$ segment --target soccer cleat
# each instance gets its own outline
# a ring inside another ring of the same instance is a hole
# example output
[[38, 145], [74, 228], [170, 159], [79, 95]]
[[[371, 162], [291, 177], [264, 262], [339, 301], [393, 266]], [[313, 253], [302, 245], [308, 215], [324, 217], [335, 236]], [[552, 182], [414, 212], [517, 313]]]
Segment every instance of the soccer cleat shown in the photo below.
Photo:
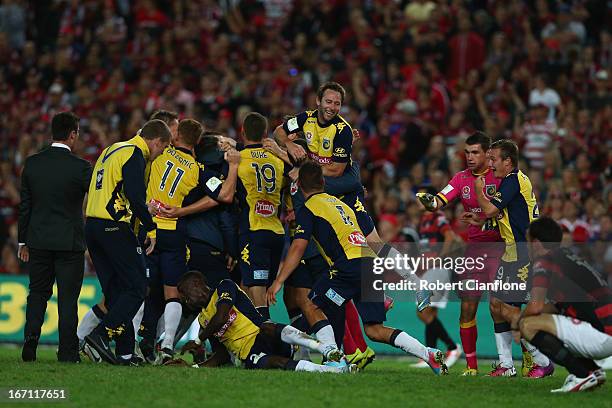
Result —
[[139, 348], [145, 361], [150, 364], [155, 364], [157, 359], [156, 354], [154, 348], [150, 343], [143, 339], [144, 340], [141, 340], [139, 344]]
[[534, 364], [530, 371], [529, 371], [525, 377], [530, 378], [542, 378], [547, 376], [551, 376], [554, 372], [554, 365], [551, 360], [548, 366], [544, 367]]
[[452, 367], [459, 359], [462, 355], [463, 351], [460, 345], [456, 345], [458, 346], [453, 350], [448, 350], [446, 353], [446, 364], [448, 368]]
[[336, 346], [330, 345], [325, 348], [323, 355], [326, 361], [335, 362], [340, 362], [343, 357], [344, 357], [344, 353], [337, 348]]
[[427, 348], [428, 354], [429, 355], [428, 360], [428, 365], [436, 375], [448, 375], [448, 368], [445, 362], [445, 356], [443, 352], [437, 349], [433, 348]]
[[515, 377], [517, 376], [517, 372], [514, 366], [510, 367], [505, 367], [500, 364], [502, 363], [493, 363], [492, 368], [493, 366], [493, 370], [486, 376], [493, 377]]
[[551, 393], [560, 393], [577, 392], [582, 391], [596, 387], [598, 384], [598, 380], [594, 373], [592, 373], [585, 378], [579, 378], [572, 374], [568, 375], [562, 387], [560, 388], [551, 390]]
[[81, 352], [94, 363], [100, 363], [102, 362], [102, 358], [98, 352], [86, 343], [82, 346]]
[[131, 357], [126, 359], [127, 358], [119, 357], [117, 359], [117, 365], [124, 366], [129, 366], [136, 367], [141, 366], [144, 362], [144, 360], [140, 357], [136, 355], [132, 355]]
[[522, 356], [522, 362], [521, 373], [523, 377], [527, 377], [532, 368], [534, 367], [535, 363], [534, 363], [532, 355], [527, 351], [523, 351]]
[[416, 290], [417, 312], [421, 312], [425, 309], [430, 306], [431, 302], [431, 298], [432, 292], [428, 290]]
[[466, 368], [461, 375], [462, 376], [478, 376], [478, 370], [473, 368]]
[[343, 372], [353, 374], [355, 373], [358, 373], [361, 369], [358, 365], [354, 364], [348, 364], [346, 368], [346, 371]]
[[164, 365], [170, 362], [174, 359], [174, 353], [171, 349], [166, 347], [161, 349], [160, 352], [158, 364]]
[[362, 354], [362, 356], [360, 360], [355, 364], [358, 366], [359, 370], [363, 370], [370, 364], [375, 360], [376, 356], [375, 352], [369, 347], [367, 347], [365, 351]]
[[385, 311], [386, 313], [394, 307], [394, 299], [391, 297], [385, 294], [384, 297], [384, 305]]
[[362, 352], [358, 349], [356, 349], [356, 351], [354, 353], [345, 355], [346, 358], [348, 363], [351, 364], [355, 364], [360, 361], [361, 361], [362, 358], [364, 353]]
[[594, 374], [598, 381], [598, 385], [603, 385], [606, 381], [606, 373], [601, 367], [600, 369], [594, 370], [593, 373]]
[[420, 360], [416, 363], [411, 364], [411, 367], [414, 368], [428, 368], [429, 366], [429, 364], [423, 360], [422, 359], [418, 359]]
[[85, 337], [86, 344], [90, 346], [94, 350], [98, 353], [102, 360], [114, 365], [117, 364], [117, 359], [110, 347], [109, 340], [99, 334], [91, 333]]

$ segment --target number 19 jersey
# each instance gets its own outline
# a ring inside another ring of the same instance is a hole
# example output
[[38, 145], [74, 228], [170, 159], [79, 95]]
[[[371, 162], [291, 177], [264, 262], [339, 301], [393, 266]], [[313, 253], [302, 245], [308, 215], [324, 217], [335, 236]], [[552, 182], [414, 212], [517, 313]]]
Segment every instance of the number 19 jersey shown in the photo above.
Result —
[[238, 181], [237, 194], [241, 208], [240, 233], [263, 230], [271, 231], [277, 234], [284, 234], [284, 230], [279, 217], [282, 199], [281, 194], [289, 168], [280, 158], [269, 152], [260, 144], [245, 145], [240, 152], [241, 160], [238, 170]]

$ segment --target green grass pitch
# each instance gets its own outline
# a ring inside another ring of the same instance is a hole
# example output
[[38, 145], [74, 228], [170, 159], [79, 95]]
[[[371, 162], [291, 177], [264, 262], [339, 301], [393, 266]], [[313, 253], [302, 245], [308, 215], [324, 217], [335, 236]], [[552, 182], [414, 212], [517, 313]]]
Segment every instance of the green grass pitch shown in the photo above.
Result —
[[[554, 377], [537, 380], [518, 378], [461, 377], [462, 365], [452, 367], [449, 376], [435, 377], [429, 370], [410, 368], [408, 359], [380, 358], [362, 372], [354, 375], [342, 375], [272, 371], [249, 371], [237, 368], [201, 369], [182, 367], [117, 367], [85, 361], [79, 365], [59, 364], [54, 359], [54, 349], [39, 348], [37, 362], [25, 364], [20, 361], [20, 348], [3, 346], [0, 350], [0, 388], [66, 388], [69, 394], [67, 401], [51, 404], [55, 406], [115, 408], [114, 407], [271, 407], [279, 408], [318, 407], [488, 407], [538, 407], [543, 408], [564, 407], [583, 408], [612, 407], [612, 385], [608, 383], [592, 392], [586, 392], [569, 395], [551, 395], [548, 391], [561, 385], [567, 373], [565, 369], [557, 369]], [[2, 400], [0, 407], [44, 406], [49, 404], [40, 402], [12, 404]], [[489, 365], [481, 362], [481, 371], [488, 369]]]

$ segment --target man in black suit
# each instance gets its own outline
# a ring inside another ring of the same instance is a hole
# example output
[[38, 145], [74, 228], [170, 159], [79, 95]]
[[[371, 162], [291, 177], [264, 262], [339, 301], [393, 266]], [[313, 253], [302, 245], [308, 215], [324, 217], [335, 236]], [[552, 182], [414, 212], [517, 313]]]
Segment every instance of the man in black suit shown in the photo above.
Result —
[[21, 260], [29, 263], [29, 293], [27, 301], [22, 357], [23, 361], [34, 361], [48, 300], [52, 294], [53, 283], [57, 281], [58, 292], [59, 338], [58, 361], [79, 362], [77, 331], [78, 320], [78, 299], [83, 280], [85, 243], [84, 236], [83, 201], [89, 186], [92, 170], [91, 164], [71, 153], [79, 133], [79, 117], [70, 112], [63, 112], [55, 115], [51, 123], [53, 142], [50, 147], [28, 158], [23, 169], [19, 213], [19, 246], [18, 255]]

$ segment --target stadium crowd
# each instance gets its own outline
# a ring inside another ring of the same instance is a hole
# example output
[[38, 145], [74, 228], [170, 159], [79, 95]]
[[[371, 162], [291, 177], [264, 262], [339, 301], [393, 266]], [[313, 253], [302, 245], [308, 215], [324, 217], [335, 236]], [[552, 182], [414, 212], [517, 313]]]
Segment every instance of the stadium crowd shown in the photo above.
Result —
[[[164, 108], [201, 121], [208, 127], [236, 139], [245, 114], [256, 110], [269, 118], [272, 130], [286, 116], [314, 106], [317, 86], [331, 79], [344, 85], [349, 94], [341, 115], [361, 133], [352, 154], [360, 163], [370, 212], [384, 241], [402, 241], [408, 230], [417, 226], [421, 214], [414, 194], [427, 185], [440, 192], [453, 174], [465, 168], [463, 142], [472, 131], [482, 129], [494, 139], [511, 138], [519, 143], [522, 155], [521, 169], [531, 178], [542, 215], [549, 215], [562, 225], [569, 241], [606, 243], [599, 248], [612, 282], [612, 255], [607, 243], [612, 239], [612, 177], [610, 65], [612, 58], [609, 5], [601, 0], [547, 1], [382, 0], [358, 1], [225, 0], [157, 1], [97, 0], [32, 2], [4, 0], [0, 3], [0, 141], [2, 148], [0, 171], [0, 213], [3, 220], [1, 273], [18, 273], [16, 226], [20, 174], [25, 158], [48, 144], [49, 123], [55, 112], [72, 110], [81, 117], [80, 140], [75, 153], [93, 162], [110, 143], [131, 138], [154, 110]], [[465, 235], [467, 227], [458, 220], [462, 210], [458, 204], [445, 210], [456, 234]]]

